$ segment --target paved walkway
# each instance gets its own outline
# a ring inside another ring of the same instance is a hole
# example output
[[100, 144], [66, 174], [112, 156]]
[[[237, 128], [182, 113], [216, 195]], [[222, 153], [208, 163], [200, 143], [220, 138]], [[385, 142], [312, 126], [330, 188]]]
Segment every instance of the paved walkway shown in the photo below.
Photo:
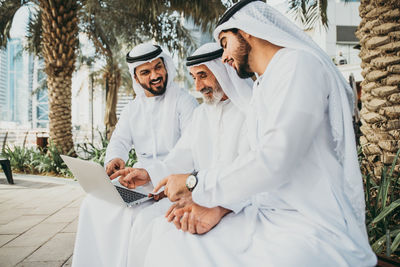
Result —
[[85, 194], [76, 181], [69, 179], [30, 175], [13, 174], [15, 185], [8, 185], [4, 173], [0, 172], [0, 267], [17, 266], [43, 266], [50, 267], [71, 266], [72, 256], [80, 204]]

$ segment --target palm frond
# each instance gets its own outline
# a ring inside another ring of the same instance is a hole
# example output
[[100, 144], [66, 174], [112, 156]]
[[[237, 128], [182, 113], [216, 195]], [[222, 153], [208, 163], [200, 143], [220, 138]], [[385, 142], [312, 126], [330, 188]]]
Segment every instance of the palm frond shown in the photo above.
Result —
[[297, 20], [302, 24], [305, 30], [313, 29], [317, 26], [321, 25], [327, 29], [328, 27], [328, 23], [327, 10], [328, 0], [289, 0], [289, 11], [295, 18]]
[[18, 0], [3, 0], [5, 1], [1, 1], [0, 12], [0, 48], [5, 48], [10, 37], [10, 30], [12, 25], [13, 19], [18, 9], [23, 6], [24, 2], [20, 3], [22, 2]]
[[30, 7], [31, 10], [31, 14], [29, 18], [27, 29], [26, 40], [27, 42], [25, 46], [25, 49], [29, 52], [37, 56], [42, 56], [42, 52], [41, 48], [42, 42], [42, 21], [41, 17], [42, 15], [42, 11], [36, 6]]

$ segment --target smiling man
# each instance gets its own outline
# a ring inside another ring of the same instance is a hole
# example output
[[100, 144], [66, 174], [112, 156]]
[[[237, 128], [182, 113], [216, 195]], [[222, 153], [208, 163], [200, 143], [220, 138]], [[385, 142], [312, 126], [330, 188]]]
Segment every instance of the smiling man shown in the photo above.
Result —
[[[187, 65], [194, 80], [195, 89], [202, 93], [204, 102], [194, 112], [191, 122], [176, 145], [165, 159], [147, 167], [148, 177], [144, 177], [139, 180], [147, 180], [158, 181], [170, 174], [186, 172], [193, 174], [194, 183], [190, 186], [195, 186], [196, 171], [228, 164], [241, 153], [245, 153], [249, 148], [246, 137], [245, 114], [251, 95], [251, 88], [252, 80], [241, 80], [232, 69], [221, 61], [222, 50], [217, 43], [208, 43], [203, 45], [198, 49], [187, 60]], [[147, 253], [147, 247], [152, 240], [153, 232], [163, 231], [167, 227], [166, 231], [173, 230], [178, 233], [173, 224], [167, 222], [164, 217], [172, 203], [166, 198], [139, 212], [132, 226], [128, 257], [128, 266], [143, 266], [145, 257]], [[185, 231], [202, 234], [211, 230], [221, 219], [225, 215], [231, 211], [240, 210], [240, 205], [231, 205], [224, 207], [205, 208], [193, 203], [189, 197], [178, 203], [192, 209], [192, 218], [200, 222], [195, 229], [190, 229], [175, 220], [175, 225]], [[121, 175], [122, 183], [135, 184], [126, 180], [133, 180], [138, 178], [134, 170], [122, 170], [115, 173], [111, 178]], [[173, 205], [168, 212], [169, 220], [173, 219], [174, 210], [181, 207], [177, 205]], [[130, 172], [134, 173], [128, 176]]]
[[159, 46], [155, 46], [151, 44], [141, 44], [130, 51], [127, 56], [127, 60], [130, 71], [132, 75], [133, 87], [137, 97], [127, 105], [123, 111], [107, 148], [105, 162], [108, 175], [112, 175], [116, 170], [125, 168], [125, 163], [128, 158], [128, 154], [133, 144], [138, 160], [136, 167], [143, 167], [154, 159], [163, 159], [176, 143], [190, 119], [193, 111], [197, 105], [196, 100], [189, 95], [187, 91], [179, 88], [173, 80], [176, 74], [175, 67], [170, 56], [166, 55]]
[[[184, 189], [190, 175], [177, 175], [162, 180], [158, 186], [166, 185], [164, 189], [172, 202], [190, 193], [194, 202], [204, 207], [226, 206], [242, 200], [249, 200], [248, 206], [227, 221], [225, 217], [213, 231], [201, 236], [178, 234], [171, 231], [158, 237], [150, 246], [149, 251], [160, 251], [158, 258], [148, 258], [148, 266], [289, 266], [376, 266], [376, 256], [369, 245], [365, 224], [365, 206], [362, 180], [357, 158], [352, 121], [352, 90], [327, 54], [323, 51], [300, 29], [263, 1], [245, 0], [237, 3], [222, 16], [214, 32], [214, 38], [219, 41], [224, 51], [221, 59], [234, 68], [240, 77], [249, 77], [255, 74], [257, 78], [254, 84], [252, 97], [247, 114], [248, 137], [251, 148], [249, 152], [239, 155], [231, 164], [202, 170], [197, 173], [198, 181], [192, 190]], [[189, 217], [192, 211], [188, 210], [180, 222], [188, 223], [190, 228], [197, 223], [183, 218]], [[171, 239], [179, 246], [167, 246]], [[193, 260], [194, 255], [201, 260]]]
[[[178, 140], [191, 120], [192, 114], [198, 103], [186, 90], [180, 88], [173, 80], [176, 74], [172, 58], [162, 51], [161, 47], [150, 44], [141, 44], [132, 49], [126, 57], [132, 78], [133, 86], [136, 96], [134, 100], [129, 102], [123, 111], [120, 117], [107, 148], [105, 161], [107, 174], [111, 175], [115, 172], [125, 167], [129, 152], [134, 146], [138, 161], [135, 165], [135, 173], [142, 173], [146, 167], [155, 161], [164, 159]], [[76, 239], [73, 262], [73, 266], [126, 266], [127, 249], [129, 238], [130, 228], [138, 213], [153, 203], [149, 202], [130, 208], [113, 205], [105, 201], [89, 196], [81, 204], [78, 230]], [[150, 179], [134, 180], [134, 184], [123, 184], [129, 187], [143, 185], [149, 183]]]

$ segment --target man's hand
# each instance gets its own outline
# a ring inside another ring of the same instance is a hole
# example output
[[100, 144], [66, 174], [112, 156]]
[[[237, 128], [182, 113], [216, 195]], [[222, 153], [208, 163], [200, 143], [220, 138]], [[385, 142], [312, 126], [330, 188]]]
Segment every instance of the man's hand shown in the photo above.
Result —
[[156, 201], [158, 201], [166, 197], [164, 193], [164, 191], [163, 191], [158, 194], [150, 194], [147, 196], [151, 197]]
[[125, 168], [125, 162], [120, 158], [113, 158], [106, 166], [106, 172], [108, 176], [112, 175], [114, 173], [119, 170], [121, 170]]
[[171, 207], [167, 212], [166, 217], [169, 222], [173, 221], [173, 222], [177, 228], [185, 232], [189, 232], [193, 234], [205, 234], [218, 224], [225, 215], [231, 211], [222, 207], [206, 208], [195, 203], [191, 199], [183, 199], [171, 206]]
[[191, 174], [176, 174], [168, 176], [167, 177], [160, 181], [158, 185], [154, 188], [153, 193], [156, 193], [163, 185], [164, 187], [164, 194], [173, 202], [175, 202], [184, 197], [188, 197], [191, 196], [191, 192], [187, 189], [186, 185], [186, 181], [187, 177]]
[[119, 180], [120, 184], [130, 189], [133, 189], [139, 186], [141, 186], [149, 182], [150, 178], [148, 173], [145, 169], [139, 168], [125, 168], [125, 169], [117, 171], [112, 176], [111, 174], [110, 179], [114, 179], [118, 177], [119, 175]]

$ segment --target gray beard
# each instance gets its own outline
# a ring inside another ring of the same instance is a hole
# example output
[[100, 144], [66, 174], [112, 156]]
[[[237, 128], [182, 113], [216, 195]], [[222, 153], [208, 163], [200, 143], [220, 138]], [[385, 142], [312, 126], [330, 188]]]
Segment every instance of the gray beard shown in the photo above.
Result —
[[224, 92], [220, 88], [214, 91], [213, 92], [212, 97], [207, 97], [203, 95], [202, 96], [205, 104], [206, 103], [208, 105], [215, 105], [220, 102], [224, 94]]

